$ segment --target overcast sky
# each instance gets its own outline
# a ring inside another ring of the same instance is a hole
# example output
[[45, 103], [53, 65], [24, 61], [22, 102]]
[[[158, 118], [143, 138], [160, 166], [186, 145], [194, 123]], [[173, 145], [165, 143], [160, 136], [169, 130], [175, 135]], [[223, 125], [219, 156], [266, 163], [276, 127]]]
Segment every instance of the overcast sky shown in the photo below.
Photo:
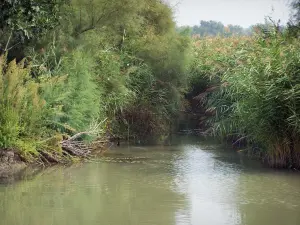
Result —
[[270, 16], [276, 20], [280, 19], [284, 24], [288, 21], [290, 14], [288, 4], [289, 0], [168, 0], [173, 7], [175, 7], [175, 14], [178, 25], [192, 25], [199, 24], [200, 20], [213, 20], [220, 21], [226, 25], [230, 24], [239, 25], [246, 27], [258, 23], [263, 23], [266, 16]]

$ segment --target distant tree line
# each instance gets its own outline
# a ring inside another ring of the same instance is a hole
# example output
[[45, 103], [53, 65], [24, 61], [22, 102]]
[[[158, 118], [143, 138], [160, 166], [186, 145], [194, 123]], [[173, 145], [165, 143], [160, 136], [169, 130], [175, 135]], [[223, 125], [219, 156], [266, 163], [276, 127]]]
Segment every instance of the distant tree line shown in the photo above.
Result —
[[211, 20], [207, 21], [201, 20], [199, 24], [200, 25], [188, 26], [183, 26], [176, 28], [179, 30], [188, 30], [191, 36], [195, 37], [195, 38], [199, 37], [214, 36], [223, 36], [227, 37], [234, 36], [238, 36], [251, 35], [253, 28], [252, 26], [248, 28], [243, 28], [242, 26], [236, 25], [231, 25], [233, 24], [227, 25], [227, 26], [220, 22]]
[[[195, 39], [202, 37], [211, 37], [220, 36], [224, 37], [241, 36], [250, 36], [260, 31], [266, 33], [270, 32], [270, 27], [277, 26], [277, 30], [282, 31], [288, 27], [285, 25], [281, 25], [279, 21], [275, 21], [270, 18], [266, 18], [265, 23], [260, 23], [252, 25], [247, 28], [245, 28], [239, 25], [231, 25], [233, 24], [225, 25], [220, 22], [211, 20], [207, 21], [201, 20], [199, 25], [189, 26], [183, 26], [177, 27], [177, 30], [181, 32], [185, 32]], [[295, 20], [291, 20], [289, 24], [288, 24], [290, 28], [295, 28], [299, 26], [299, 22], [296, 22], [298, 13], [294, 15]]]
[[292, 17], [288, 24], [288, 25], [290, 36], [299, 37], [300, 37], [300, 0], [295, 0], [291, 2], [292, 13]]

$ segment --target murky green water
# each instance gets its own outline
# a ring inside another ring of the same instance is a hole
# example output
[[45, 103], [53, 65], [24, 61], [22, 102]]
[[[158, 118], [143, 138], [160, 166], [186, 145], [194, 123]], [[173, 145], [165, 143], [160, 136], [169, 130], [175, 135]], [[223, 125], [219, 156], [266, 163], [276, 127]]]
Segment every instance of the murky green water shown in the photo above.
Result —
[[[226, 151], [219, 147], [207, 144], [193, 144], [184, 144], [174, 147], [123, 148], [112, 152], [119, 153], [117, 162], [101, 162], [97, 161], [69, 168], [53, 168], [46, 170], [30, 179], [25, 180], [12, 184], [0, 184], [0, 225], [7, 225], [151, 225], [300, 225], [300, 174], [272, 170], [263, 168], [258, 164], [245, 159], [238, 154]], [[142, 157], [135, 161], [122, 159], [131, 156]]]

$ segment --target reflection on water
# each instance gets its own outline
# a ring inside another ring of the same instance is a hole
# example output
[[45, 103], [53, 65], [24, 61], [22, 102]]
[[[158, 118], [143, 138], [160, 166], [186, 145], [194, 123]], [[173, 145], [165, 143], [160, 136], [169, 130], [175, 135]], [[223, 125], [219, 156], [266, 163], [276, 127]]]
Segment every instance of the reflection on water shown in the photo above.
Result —
[[232, 151], [227, 151], [215, 145], [199, 143], [193, 144], [183, 144], [173, 147], [161, 147], [123, 148], [112, 151], [112, 155], [118, 152], [118, 158], [132, 156], [145, 158], [144, 160], [115, 162], [109, 162], [97, 161], [68, 168], [52, 168], [44, 171], [33, 178], [13, 184], [0, 185], [0, 225], [81, 225], [85, 224], [90, 225], [102, 224], [107, 225], [207, 225], [296, 225], [300, 225], [300, 175], [295, 173], [278, 172], [253, 164]]

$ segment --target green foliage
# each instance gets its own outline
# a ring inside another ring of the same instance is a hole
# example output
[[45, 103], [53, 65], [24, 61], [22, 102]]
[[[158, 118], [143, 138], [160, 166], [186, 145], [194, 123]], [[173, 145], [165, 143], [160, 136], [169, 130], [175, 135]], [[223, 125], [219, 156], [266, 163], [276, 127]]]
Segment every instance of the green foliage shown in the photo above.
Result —
[[142, 64], [130, 73], [130, 78], [127, 84], [130, 90], [133, 90], [136, 97], [131, 104], [129, 104], [123, 110], [118, 112], [119, 123], [124, 130], [123, 131], [126, 136], [133, 137], [140, 140], [145, 141], [150, 139], [154, 139], [162, 134], [166, 133], [168, 130], [167, 123], [172, 112], [167, 109], [168, 105], [172, 99], [167, 97], [168, 91], [165, 87], [161, 86], [150, 67], [144, 64]]
[[[278, 26], [270, 28], [269, 24], [261, 26], [256, 25], [248, 29], [232, 25], [225, 26], [221, 23], [213, 21], [201, 21], [200, 26], [175, 28], [171, 7], [161, 1], [153, 0], [96, 0], [92, 1], [70, 0], [67, 5], [65, 0], [43, 2], [34, 0], [18, 1], [5, 0], [0, 6], [1, 49], [6, 52], [9, 48], [9, 59], [16, 55], [18, 59], [6, 64], [6, 57], [0, 57], [0, 148], [12, 147], [20, 149], [26, 158], [38, 157], [38, 152], [42, 149], [50, 153], [61, 154], [60, 142], [64, 133], [72, 134], [91, 129], [103, 131], [101, 127], [93, 125], [106, 120], [106, 131], [111, 134], [143, 141], [160, 139], [167, 136], [172, 128], [172, 124], [183, 104], [183, 97], [189, 85], [190, 91], [185, 97], [198, 101], [206, 110], [206, 114], [215, 115], [206, 121], [212, 128], [214, 134], [235, 139], [246, 139], [250, 143], [259, 144], [265, 152], [266, 157], [272, 165], [279, 167], [300, 167], [300, 153], [299, 87], [299, 44], [290, 36], [281, 35], [282, 27]], [[15, 63], [26, 55], [30, 66], [24, 66], [24, 61]], [[191, 49], [190, 34], [197, 38]]]
[[59, 10], [64, 0], [52, 0], [48, 1], [30, 0], [4, 0], [0, 5], [0, 29], [5, 30], [19, 36], [20, 40], [29, 39], [40, 34], [54, 28], [58, 24], [59, 18]]
[[[144, 6], [144, 1], [132, 0], [120, 1], [116, 0], [110, 1], [104, 0], [86, 1], [76, 0], [72, 0], [70, 6], [70, 15], [69, 19], [73, 25], [73, 31], [72, 35], [76, 37], [80, 35], [84, 34], [93, 30], [103, 30], [101, 31], [115, 30], [116, 34], [123, 34], [123, 29], [128, 28], [125, 26], [130, 26], [140, 22], [138, 15], [139, 10]], [[116, 38], [112, 36], [111, 38]]]
[[291, 3], [291, 7], [293, 11], [293, 13], [292, 20], [296, 23], [300, 23], [300, 1], [298, 0], [293, 0]]
[[95, 65], [93, 61], [93, 58], [89, 56], [88, 52], [83, 52], [79, 50], [75, 51], [71, 55], [67, 56], [63, 59], [62, 68], [62, 72], [68, 75], [68, 78], [66, 83], [62, 88], [61, 92], [64, 91], [68, 93], [65, 99], [61, 103], [63, 106], [63, 111], [66, 116], [62, 119], [61, 123], [66, 123], [77, 130], [83, 130], [87, 128], [91, 122], [98, 117], [99, 107], [99, 93], [96, 86], [95, 82], [94, 71]]
[[1, 123], [0, 130], [0, 147], [4, 148], [13, 147], [19, 147], [23, 142], [24, 146], [27, 138], [35, 135], [41, 130], [39, 126], [43, 125], [41, 121], [43, 109], [45, 103], [43, 99], [40, 98], [38, 91], [39, 85], [30, 79], [30, 69], [25, 67], [23, 61], [18, 64], [14, 61], [7, 64], [5, 56], [1, 56], [0, 59], [0, 112], [0, 119]]
[[[88, 1], [70, 0], [67, 5], [62, 1], [49, 1], [49, 7], [38, 1], [5, 1], [1, 6], [4, 11], [1, 27], [5, 33], [2, 43], [9, 43], [9, 49], [17, 43], [21, 50], [12, 49], [9, 53], [10, 58], [18, 55], [18, 61], [24, 54], [30, 64], [30, 68], [19, 65], [14, 61], [7, 66], [2, 66], [4, 75], [0, 87], [5, 86], [3, 93], [4, 97], [0, 103], [4, 106], [0, 109], [0, 147], [12, 147], [20, 149], [25, 157], [44, 157], [36, 153], [42, 151], [46, 154], [61, 154], [61, 148], [56, 144], [62, 140], [54, 138], [65, 133], [69, 135], [93, 129], [102, 131], [102, 127], [94, 125], [106, 120], [107, 133], [128, 138], [134, 137], [144, 141], [150, 139], [155, 141], [169, 133], [172, 121], [180, 108], [187, 81], [186, 73], [190, 43], [189, 38], [184, 32], [177, 34], [171, 8], [161, 1], [151, 0], [136, 0], [116, 1], [100, 0]], [[7, 76], [10, 67], [15, 68], [12, 76]]]
[[288, 30], [289, 36], [299, 38], [300, 34], [300, 1], [298, 0], [292, 0], [290, 6], [292, 10], [292, 16], [288, 24]]
[[9, 61], [15, 59], [19, 61], [26, 57], [24, 50], [27, 46], [32, 46], [43, 37], [47, 35], [58, 26], [63, 14], [61, 10], [67, 0], [49, 0], [45, 1], [35, 0], [4, 0], [0, 2], [0, 54], [7, 52], [7, 57]]
[[96, 68], [97, 74], [97, 83], [101, 90], [101, 109], [111, 120], [115, 116], [118, 111], [122, 111], [125, 107], [131, 103], [135, 97], [134, 91], [128, 88], [127, 84], [130, 78], [130, 71], [134, 70], [134, 68], [130, 66], [126, 53], [118, 53], [111, 51], [101, 52], [95, 57], [98, 63]]
[[[159, 133], [169, 132], [169, 124], [162, 128], [175, 113], [181, 103], [181, 95], [186, 83], [186, 78], [184, 74], [186, 70], [186, 59], [189, 43], [188, 37], [176, 34], [171, 10], [168, 6], [160, 2], [152, 0], [139, 1], [132, 0], [124, 2], [114, 1], [107, 4], [102, 1], [93, 1], [92, 7], [81, 2], [74, 1], [72, 7], [71, 30], [75, 30], [69, 34], [76, 38], [76, 42], [86, 49], [90, 49], [92, 57], [96, 63], [95, 74], [97, 85], [100, 92], [100, 115], [105, 114], [109, 119], [109, 125], [114, 132], [124, 136], [149, 136]], [[144, 129], [140, 127], [140, 123], [154, 127], [150, 132], [139, 132]], [[139, 118], [142, 113], [141, 107], [151, 116]], [[114, 13], [118, 13], [118, 17], [113, 17]], [[149, 78], [154, 85], [150, 85]]]
[[[299, 151], [299, 114], [299, 81], [300, 56], [297, 50], [299, 47], [297, 40], [292, 40], [282, 34], [278, 33], [274, 26], [274, 30], [271, 29], [267, 37], [263, 35], [248, 39], [232, 39], [212, 40], [211, 45], [206, 45], [209, 41], [197, 42], [196, 53], [201, 51], [201, 56], [199, 62], [200, 72], [202, 67], [205, 76], [210, 76], [214, 82], [209, 84], [216, 87], [214, 92], [210, 93], [207, 91], [199, 95], [198, 99], [205, 103], [209, 111], [213, 111], [215, 115], [210, 121], [213, 126], [213, 130], [215, 134], [228, 137], [230, 136], [236, 139], [247, 139], [249, 143], [255, 143], [260, 145], [265, 152], [266, 159], [272, 166], [279, 167], [294, 167], [299, 168], [300, 164]], [[198, 75], [203, 78], [203, 72]]]

